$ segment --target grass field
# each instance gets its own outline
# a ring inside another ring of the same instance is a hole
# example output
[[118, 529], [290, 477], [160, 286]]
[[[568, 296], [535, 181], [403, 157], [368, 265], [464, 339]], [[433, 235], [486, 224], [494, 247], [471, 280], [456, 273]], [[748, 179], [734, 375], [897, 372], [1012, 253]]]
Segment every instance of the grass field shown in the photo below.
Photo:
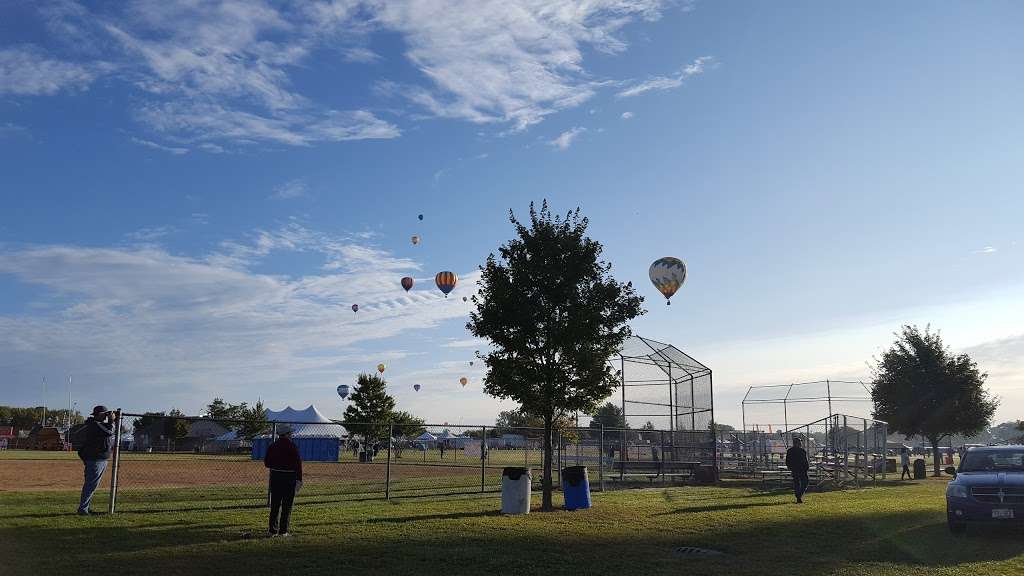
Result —
[[[1024, 539], [1019, 531], [977, 530], [965, 537], [949, 536], [944, 523], [943, 480], [890, 484], [881, 487], [809, 495], [806, 505], [794, 506], [788, 493], [762, 492], [738, 485], [616, 491], [594, 495], [593, 510], [534, 514], [506, 518], [496, 513], [500, 505], [497, 494], [440, 498], [404, 498], [386, 502], [378, 499], [302, 504], [295, 510], [293, 539], [262, 538], [267, 509], [258, 507], [231, 508], [230, 493], [206, 494], [212, 510], [146, 512], [134, 511], [84, 519], [64, 512], [74, 507], [74, 494], [63, 492], [0, 492], [0, 573], [13, 576], [52, 573], [78, 573], [86, 566], [100, 566], [125, 574], [216, 574], [220, 575], [358, 573], [423, 574], [897, 574], [1024, 574]], [[727, 553], [721, 558], [689, 558], [674, 552], [680, 546], [708, 547]]]

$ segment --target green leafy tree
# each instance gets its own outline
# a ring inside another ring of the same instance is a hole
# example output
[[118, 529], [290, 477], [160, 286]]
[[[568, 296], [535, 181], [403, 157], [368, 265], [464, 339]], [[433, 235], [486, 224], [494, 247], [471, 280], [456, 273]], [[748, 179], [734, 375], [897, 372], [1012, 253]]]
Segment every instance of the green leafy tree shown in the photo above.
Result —
[[244, 422], [237, 427], [236, 431], [239, 436], [250, 439], [261, 434], [265, 434], [270, 427], [267, 417], [267, 410], [260, 399], [251, 408], [247, 407], [245, 403], [241, 404], [242, 410], [240, 416]]
[[388, 423], [392, 416], [396, 405], [395, 401], [386, 391], [386, 381], [378, 375], [366, 374], [360, 374], [357, 379], [356, 388], [349, 398], [350, 402], [343, 415], [343, 424], [350, 433], [360, 435], [367, 441], [374, 441], [386, 439], [388, 431]]
[[406, 411], [393, 411], [390, 420], [392, 427], [392, 435], [397, 438], [402, 437], [410, 438], [418, 436], [425, 431], [425, 421], [421, 418], [417, 417]]
[[490, 255], [481, 270], [480, 288], [467, 328], [476, 336], [490, 340], [494, 348], [483, 358], [487, 368], [485, 391], [495, 397], [517, 401], [525, 412], [541, 417], [544, 425], [543, 510], [552, 510], [552, 431], [559, 416], [593, 410], [597, 402], [611, 394], [619, 381], [606, 361], [619, 350], [630, 333], [628, 322], [643, 313], [641, 300], [630, 283], [619, 283], [611, 277], [611, 266], [600, 260], [602, 245], [586, 235], [588, 222], [577, 209], [563, 217], [552, 215], [545, 201], [539, 212], [531, 203], [529, 226], [509, 214], [517, 236], [498, 248], [499, 256]]
[[184, 413], [177, 409], [172, 409], [168, 414], [165, 423], [165, 436], [176, 441], [183, 439], [187, 436], [190, 428], [190, 422], [185, 419]]
[[[621, 407], [609, 402], [602, 405], [591, 415], [590, 428], [599, 428], [603, 425], [605, 429], [622, 429], [629, 428]], [[651, 424], [651, 430], [655, 429], [652, 422]]]
[[910, 436], [922, 436], [931, 444], [934, 457], [934, 474], [938, 477], [941, 460], [938, 447], [944, 437], [954, 434], [973, 436], [988, 426], [998, 405], [998, 399], [991, 398], [984, 385], [987, 375], [980, 372], [975, 362], [966, 354], [954, 355], [945, 347], [939, 334], [910, 325], [903, 327], [892, 347], [883, 353], [875, 366], [872, 390], [875, 417], [889, 423], [889, 429]]
[[[206, 412], [209, 417], [216, 420], [239, 420], [244, 419], [248, 411], [247, 403], [237, 404], [231, 404], [226, 402], [221, 398], [216, 398], [206, 407]], [[234, 423], [224, 422], [227, 427], [232, 428]]]
[[[133, 434], [139, 435], [144, 434], [150, 431], [150, 428], [153, 424], [164, 421], [166, 414], [163, 412], [145, 412], [143, 416], [136, 418], [133, 424]], [[157, 434], [162, 435], [166, 435], [162, 428]]]

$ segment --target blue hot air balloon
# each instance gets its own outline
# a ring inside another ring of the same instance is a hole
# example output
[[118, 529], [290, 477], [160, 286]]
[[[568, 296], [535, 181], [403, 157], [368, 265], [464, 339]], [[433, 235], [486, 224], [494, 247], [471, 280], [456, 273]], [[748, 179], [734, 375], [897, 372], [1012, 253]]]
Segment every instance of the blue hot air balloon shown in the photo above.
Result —
[[413, 386], [414, 390], [418, 392], [421, 388], [421, 386], [420, 384], [416, 384]]
[[687, 273], [685, 264], [677, 258], [671, 257], [665, 257], [659, 259], [652, 263], [649, 270], [649, 276], [652, 282], [655, 286], [666, 298], [667, 304], [671, 304], [670, 299], [683, 284], [685, 282]]
[[342, 384], [337, 387], [337, 393], [343, 400], [346, 399], [349, 394], [350, 386]]

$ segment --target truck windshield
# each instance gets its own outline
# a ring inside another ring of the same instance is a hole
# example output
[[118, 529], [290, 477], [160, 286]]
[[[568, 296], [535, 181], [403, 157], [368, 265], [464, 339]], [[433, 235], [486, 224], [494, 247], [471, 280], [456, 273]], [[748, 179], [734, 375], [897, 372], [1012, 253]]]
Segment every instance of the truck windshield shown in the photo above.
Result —
[[967, 452], [961, 465], [960, 472], [1008, 471], [1024, 471], [1024, 450], [978, 450], [974, 449]]

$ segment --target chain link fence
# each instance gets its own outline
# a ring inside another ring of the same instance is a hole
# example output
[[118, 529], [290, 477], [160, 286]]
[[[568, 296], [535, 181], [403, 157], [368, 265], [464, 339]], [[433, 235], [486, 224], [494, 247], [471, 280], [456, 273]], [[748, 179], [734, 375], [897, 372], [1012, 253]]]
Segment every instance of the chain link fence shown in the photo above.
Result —
[[[268, 446], [288, 427], [303, 459], [303, 486], [296, 499], [301, 503], [321, 503], [357, 499], [378, 499], [500, 492], [504, 467], [531, 468], [535, 491], [543, 485], [544, 429], [456, 425], [342, 424], [330, 421], [257, 422], [215, 418], [123, 413], [117, 423], [117, 447], [93, 506], [120, 512], [171, 511], [197, 511], [222, 508], [257, 508], [267, 506], [269, 474], [262, 461]], [[563, 467], [586, 466], [593, 491], [623, 487], [650, 486], [716, 481], [714, 437], [707, 431], [636, 430], [590, 427], [555, 429], [552, 435], [552, 483], [558, 489]], [[54, 503], [68, 500], [81, 489], [82, 466], [70, 453], [40, 460], [44, 454], [24, 451], [24, 459], [11, 458], [35, 469]]]

